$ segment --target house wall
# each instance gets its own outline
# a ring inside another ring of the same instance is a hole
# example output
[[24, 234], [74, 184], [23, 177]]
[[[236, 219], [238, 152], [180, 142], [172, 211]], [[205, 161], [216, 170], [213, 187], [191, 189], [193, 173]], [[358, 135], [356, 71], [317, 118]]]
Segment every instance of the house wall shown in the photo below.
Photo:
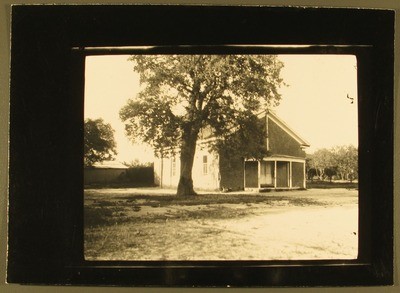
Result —
[[195, 189], [213, 190], [217, 190], [220, 188], [219, 179], [219, 157], [213, 152], [209, 151], [207, 147], [202, 147], [198, 146], [196, 151], [192, 173], [193, 183]]
[[[192, 172], [193, 184], [195, 189], [212, 190], [219, 189], [219, 172], [218, 167], [219, 163], [218, 156], [210, 151], [206, 148], [201, 148], [199, 145], [196, 150]], [[178, 186], [180, 174], [180, 159], [179, 153], [174, 156], [161, 159], [156, 159], [154, 163], [155, 180], [155, 184], [164, 188], [175, 188]]]
[[220, 187], [225, 189], [238, 190], [244, 190], [244, 159], [240, 157], [233, 157], [221, 151], [219, 158], [219, 164], [221, 180], [220, 183]]
[[180, 168], [180, 164], [179, 155], [174, 156], [161, 158], [156, 159], [154, 163], [154, 175], [155, 185], [159, 186], [163, 188], [173, 188], [177, 187], [179, 179]]
[[304, 163], [292, 162], [292, 187], [296, 187], [303, 188], [304, 186]]
[[245, 187], [248, 188], [258, 188], [259, 184], [258, 183], [258, 161], [246, 161], [245, 164]]
[[268, 119], [268, 127], [269, 149], [271, 155], [284, 155], [305, 158], [306, 155], [304, 151], [300, 148], [300, 144], [296, 140], [269, 118]]

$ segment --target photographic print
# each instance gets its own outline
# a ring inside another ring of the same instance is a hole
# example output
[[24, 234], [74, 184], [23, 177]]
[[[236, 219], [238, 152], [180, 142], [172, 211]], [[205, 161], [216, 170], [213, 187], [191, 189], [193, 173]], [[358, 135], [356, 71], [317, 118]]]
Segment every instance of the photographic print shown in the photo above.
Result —
[[85, 68], [84, 175], [84, 255], [86, 260], [299, 260], [358, 259], [358, 158], [357, 61], [354, 55], [245, 55], [111, 55], [87, 56]]
[[7, 282], [23, 284], [55, 284], [100, 286], [215, 287], [375, 286], [393, 284], [393, 61], [394, 11], [370, 9], [239, 6], [129, 5], [16, 5], [12, 7], [11, 48]]

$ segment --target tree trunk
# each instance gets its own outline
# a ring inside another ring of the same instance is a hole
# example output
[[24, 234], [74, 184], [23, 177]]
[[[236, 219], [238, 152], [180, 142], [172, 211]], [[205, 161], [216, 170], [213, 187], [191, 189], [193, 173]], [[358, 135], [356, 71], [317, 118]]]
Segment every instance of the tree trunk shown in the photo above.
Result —
[[198, 131], [192, 131], [188, 134], [183, 136], [183, 141], [181, 150], [180, 161], [180, 177], [177, 190], [177, 196], [187, 196], [196, 195], [193, 186], [192, 171], [194, 160], [194, 154], [195, 156], [197, 137]]
[[161, 157], [161, 163], [160, 170], [161, 168], [160, 177], [160, 188], [163, 188], [163, 171], [164, 173], [163, 166], [163, 158], [164, 158], [162, 154]]

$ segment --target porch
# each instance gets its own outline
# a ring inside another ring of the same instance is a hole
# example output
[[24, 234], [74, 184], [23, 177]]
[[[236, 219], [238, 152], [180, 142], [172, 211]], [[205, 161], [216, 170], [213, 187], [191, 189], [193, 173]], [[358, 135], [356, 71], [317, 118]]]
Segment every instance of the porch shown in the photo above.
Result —
[[244, 160], [244, 184], [245, 190], [249, 190], [256, 189], [260, 190], [267, 189], [295, 189], [306, 188], [306, 184], [305, 159], [298, 158], [278, 157], [270, 157], [260, 160]]

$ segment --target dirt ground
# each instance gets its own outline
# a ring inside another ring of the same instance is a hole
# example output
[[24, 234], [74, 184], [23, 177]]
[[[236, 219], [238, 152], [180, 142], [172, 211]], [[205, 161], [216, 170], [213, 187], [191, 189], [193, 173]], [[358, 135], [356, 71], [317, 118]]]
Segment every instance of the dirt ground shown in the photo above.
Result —
[[290, 260], [321, 259], [357, 259], [358, 243], [358, 191], [354, 189], [312, 189], [308, 190], [259, 193], [240, 192], [223, 194], [201, 194], [194, 200], [180, 200], [171, 195], [175, 191], [155, 189], [99, 189], [85, 190], [85, 259], [90, 260]]

